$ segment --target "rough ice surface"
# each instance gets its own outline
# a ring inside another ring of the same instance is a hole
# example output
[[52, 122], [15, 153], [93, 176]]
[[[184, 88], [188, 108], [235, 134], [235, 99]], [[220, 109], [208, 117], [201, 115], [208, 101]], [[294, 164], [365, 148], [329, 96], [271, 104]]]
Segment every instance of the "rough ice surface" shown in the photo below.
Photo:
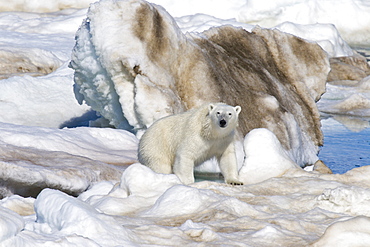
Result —
[[285, 22], [278, 25], [275, 28], [284, 32], [289, 33], [307, 40], [311, 41], [315, 41], [319, 45], [328, 53], [330, 57], [336, 57], [349, 56], [353, 55], [353, 52], [349, 45], [343, 40], [334, 24], [324, 24], [320, 23], [310, 24], [298, 24], [290, 22]]
[[[14, 124], [39, 126], [59, 128], [69, 121], [82, 115], [87, 113], [90, 109], [87, 105], [79, 105], [73, 96], [73, 92], [72, 88], [73, 84], [71, 80], [72, 78], [68, 68], [64, 65], [56, 72], [37, 78], [26, 75], [22, 77], [12, 77], [1, 81], [0, 102], [1, 100], [0, 115], [0, 121], [5, 123], [9, 121]], [[35, 116], [34, 112], [40, 113]], [[46, 103], [49, 107], [45, 107]]]
[[366, 0], [351, 0], [338, 2], [331, 0], [295, 1], [297, 0], [269, 2], [269, 4], [256, 0], [248, 0], [240, 11], [238, 21], [258, 25], [265, 27], [272, 27], [286, 21], [290, 21], [298, 24], [333, 23], [346, 41], [352, 44], [368, 44], [370, 40], [369, 29], [369, 25], [370, 21], [368, 17], [370, 6]]
[[138, 141], [134, 135], [126, 131], [120, 130], [91, 128], [57, 129], [23, 126], [1, 123], [0, 148], [0, 161], [2, 169], [0, 175], [0, 193], [2, 197], [17, 194], [25, 196], [35, 196], [44, 188], [55, 188], [72, 194], [77, 195], [89, 188], [93, 184], [103, 180], [118, 181], [121, 173], [128, 165], [136, 162]]
[[[22, 218], [8, 209], [1, 211], [3, 218], [7, 217], [13, 220], [14, 228], [8, 228], [1, 246], [38, 246], [44, 244], [53, 246], [62, 243], [68, 246], [85, 241], [93, 246], [140, 245], [186, 245], [203, 244], [214, 245], [228, 242], [232, 245], [271, 246], [281, 245], [286, 246], [307, 246], [312, 243], [316, 246], [324, 246], [328, 243], [335, 243], [338, 237], [346, 236], [346, 243], [360, 244], [369, 238], [367, 228], [370, 214], [368, 208], [369, 189], [368, 176], [370, 171], [368, 167], [357, 168], [342, 175], [322, 175], [298, 169], [291, 169], [282, 176], [268, 179], [263, 182], [242, 186], [230, 186], [226, 184], [204, 181], [188, 186], [182, 185], [175, 175], [156, 174], [140, 164], [136, 164], [129, 167], [123, 174], [119, 183], [115, 185], [102, 182], [95, 185], [91, 190], [84, 193], [77, 199], [57, 190], [44, 189], [35, 200], [35, 215]], [[146, 176], [144, 184], [139, 183], [141, 176]]]
[[[318, 247], [321, 246], [367, 246], [370, 242], [370, 233], [369, 229], [370, 225], [370, 218], [363, 216], [359, 216], [351, 219], [346, 220], [342, 222], [337, 222], [332, 225], [326, 230], [324, 235], [316, 242], [312, 246]], [[357, 235], [357, 239], [354, 243], [353, 236], [354, 234]]]
[[323, 95], [322, 99], [318, 102], [318, 106], [321, 111], [328, 114], [341, 114], [351, 116], [370, 116], [370, 76], [368, 76], [359, 81], [342, 81], [331, 83], [327, 83], [327, 93]]
[[46, 12], [53, 12], [65, 9], [84, 8], [88, 7], [88, 5], [93, 1], [89, 0], [85, 0], [73, 1], [67, 0], [49, 1], [27, 0], [14, 0], [10, 2], [4, 1], [0, 1], [0, 11], [17, 11], [34, 12], [39, 13]]
[[[298, 0], [278, 1], [264, 1], [256, 0], [236, 1], [238, 0], [224, 2], [220, 1], [205, 0], [201, 2], [191, 1], [153, 0], [151, 2], [161, 5], [175, 17], [191, 15], [192, 16], [201, 13], [225, 19], [233, 19], [239, 22], [270, 28], [278, 25], [284, 22], [292, 22], [297, 24], [298, 29], [300, 24], [307, 25], [320, 23], [325, 24], [329, 23], [334, 24], [346, 41], [352, 44], [357, 44], [368, 45], [370, 40], [369, 23], [370, 21], [368, 15], [370, 8], [368, 1], [364, 0], [347, 0], [338, 2], [334, 0], [322, 0], [302, 1]], [[324, 28], [318, 32], [324, 31]]]
[[80, 23], [82, 17], [86, 14], [86, 10], [68, 9], [59, 15], [42, 13], [0, 12], [1, 35], [0, 42], [0, 53], [2, 57], [0, 72], [0, 78], [5, 78], [13, 75], [21, 74], [36, 75], [47, 74], [55, 70], [70, 59], [70, 52], [73, 47], [73, 38], [76, 29]]
[[[79, 105], [76, 101], [72, 89], [73, 83], [71, 70], [67, 66], [70, 59], [70, 54], [74, 44], [73, 39], [76, 30], [87, 10], [71, 10], [65, 10], [64, 15], [12, 12], [0, 12], [1, 33], [0, 38], [0, 53], [2, 58], [0, 62], [0, 79], [9, 78], [0, 82], [0, 121], [16, 124], [59, 128], [67, 122], [88, 112], [91, 108], [86, 105]], [[37, 117], [33, 112], [38, 112]]]
[[15, 236], [24, 228], [24, 221], [22, 217], [13, 211], [8, 209], [4, 207], [0, 207], [0, 212], [1, 216], [0, 221], [0, 227], [1, 231], [0, 236], [0, 242], [4, 242], [3, 241]]
[[[238, 154], [244, 159], [243, 145], [247, 155], [241, 169], [245, 186], [232, 186], [222, 183], [203, 181], [187, 186], [182, 185], [175, 175], [156, 174], [146, 167], [136, 163], [136, 137], [127, 131], [112, 129], [78, 128], [74, 129], [55, 129], [75, 116], [80, 116], [90, 109], [87, 105], [78, 106], [73, 100], [72, 82], [73, 70], [66, 68], [74, 42], [73, 37], [87, 10], [66, 9], [57, 13], [0, 12], [1, 33], [0, 49], [5, 67], [1, 72], [3, 79], [0, 84], [0, 129], [0, 180], [1, 184], [0, 217], [0, 246], [202, 246], [223, 245], [227, 243], [231, 246], [369, 246], [370, 201], [369, 166], [358, 167], [343, 174], [324, 174], [302, 170], [282, 147], [274, 133], [264, 127], [254, 130], [238, 143]], [[330, 76], [337, 79], [327, 84], [327, 91], [318, 103], [322, 115], [335, 117], [323, 120], [325, 129], [336, 128], [339, 122], [358, 132], [369, 127], [368, 115], [369, 79], [365, 68], [351, 67], [356, 59], [331, 24], [299, 25], [301, 16], [317, 20], [312, 8], [319, 6], [320, 17], [332, 18], [326, 22], [335, 24], [344, 40], [361, 43], [369, 32], [360, 32], [368, 27], [368, 19], [362, 19], [363, 13], [369, 13], [365, 1], [321, 1], [269, 1], [260, 6], [257, 1], [157, 1], [169, 11], [183, 32], [202, 32], [211, 27], [227, 24], [253, 31], [253, 26], [240, 22], [244, 5], [253, 6], [254, 16], [264, 13], [262, 20], [278, 22], [275, 14], [308, 13], [289, 19], [304, 39], [329, 34], [323, 39], [314, 39], [332, 56], [342, 55], [349, 56], [347, 60], [331, 60], [331, 68], [345, 73]], [[0, 3], [0, 7], [9, 6], [15, 10], [43, 12], [70, 7], [87, 7], [89, 1], [79, 1], [77, 5], [69, 5], [69, 1], [19, 1]], [[341, 146], [341, 156], [329, 156], [342, 162], [349, 148], [358, 148], [358, 144], [349, 141]], [[144, 112], [144, 106], [156, 106], [162, 111], [162, 105], [141, 95], [139, 101], [144, 103], [139, 111]], [[280, 104], [276, 97], [268, 96], [261, 100], [271, 110]], [[105, 78], [97, 78], [96, 85], [102, 86], [108, 96], [106, 100], [123, 100], [109, 95], [110, 89], [100, 82]], [[150, 85], [151, 81], [141, 75], [136, 75], [137, 84]], [[148, 125], [156, 117], [144, 114]], [[279, 13], [263, 10], [275, 6]], [[345, 9], [349, 13], [358, 7], [356, 14], [342, 14]], [[161, 95], [161, 90], [153, 90], [153, 95]], [[94, 67], [94, 61], [86, 60], [87, 64]], [[366, 147], [363, 157], [369, 157]], [[145, 68], [135, 67], [137, 73]], [[349, 33], [356, 33], [352, 40]], [[42, 116], [46, 111], [50, 117]], [[338, 23], [344, 23], [340, 29]], [[44, 76], [35, 76], [52, 72]]]

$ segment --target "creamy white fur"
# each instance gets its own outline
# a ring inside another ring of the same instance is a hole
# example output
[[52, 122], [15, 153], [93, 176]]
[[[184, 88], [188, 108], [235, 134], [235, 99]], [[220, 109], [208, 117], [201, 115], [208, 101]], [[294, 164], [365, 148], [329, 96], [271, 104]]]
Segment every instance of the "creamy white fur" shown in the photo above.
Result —
[[242, 184], [238, 179], [236, 157], [234, 143], [235, 129], [238, 124], [238, 116], [241, 110], [240, 106], [233, 107], [222, 103], [210, 103], [181, 114], [173, 115], [159, 120], [150, 127], [141, 138], [139, 146], [139, 161], [154, 170], [155, 172], [168, 174], [173, 173], [177, 175], [184, 184], [189, 184], [194, 182], [194, 177], [193, 173], [194, 167], [213, 157], [217, 158], [222, 173], [227, 183], [234, 184]]

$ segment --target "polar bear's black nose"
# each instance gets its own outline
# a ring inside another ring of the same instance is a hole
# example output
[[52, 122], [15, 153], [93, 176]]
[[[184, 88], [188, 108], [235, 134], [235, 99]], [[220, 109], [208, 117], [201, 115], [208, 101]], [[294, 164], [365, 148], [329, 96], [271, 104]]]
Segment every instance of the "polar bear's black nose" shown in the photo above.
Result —
[[225, 127], [227, 122], [223, 119], [221, 119], [219, 123], [220, 123], [220, 127], [223, 127], [221, 128]]

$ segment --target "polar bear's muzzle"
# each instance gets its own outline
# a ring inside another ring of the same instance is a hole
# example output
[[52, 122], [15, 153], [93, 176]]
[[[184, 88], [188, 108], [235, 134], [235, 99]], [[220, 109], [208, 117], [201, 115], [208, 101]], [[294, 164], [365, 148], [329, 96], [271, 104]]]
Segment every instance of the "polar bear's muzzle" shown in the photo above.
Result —
[[225, 119], [221, 119], [219, 122], [219, 124], [221, 128], [225, 128], [227, 125], [227, 123]]

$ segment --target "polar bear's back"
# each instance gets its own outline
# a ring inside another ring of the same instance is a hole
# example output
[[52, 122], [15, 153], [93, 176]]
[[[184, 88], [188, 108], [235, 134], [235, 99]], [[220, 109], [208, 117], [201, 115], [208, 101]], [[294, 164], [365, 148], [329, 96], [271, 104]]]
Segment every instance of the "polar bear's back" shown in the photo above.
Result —
[[168, 116], [157, 121], [150, 126], [141, 138], [139, 145], [139, 162], [151, 168], [155, 171], [161, 173], [172, 173], [172, 165], [174, 164], [176, 153], [181, 142], [182, 144], [186, 139], [191, 141], [193, 133], [199, 133], [202, 126], [203, 117], [204, 119], [207, 114], [208, 108], [204, 106], [197, 109], [194, 109], [180, 114]]

